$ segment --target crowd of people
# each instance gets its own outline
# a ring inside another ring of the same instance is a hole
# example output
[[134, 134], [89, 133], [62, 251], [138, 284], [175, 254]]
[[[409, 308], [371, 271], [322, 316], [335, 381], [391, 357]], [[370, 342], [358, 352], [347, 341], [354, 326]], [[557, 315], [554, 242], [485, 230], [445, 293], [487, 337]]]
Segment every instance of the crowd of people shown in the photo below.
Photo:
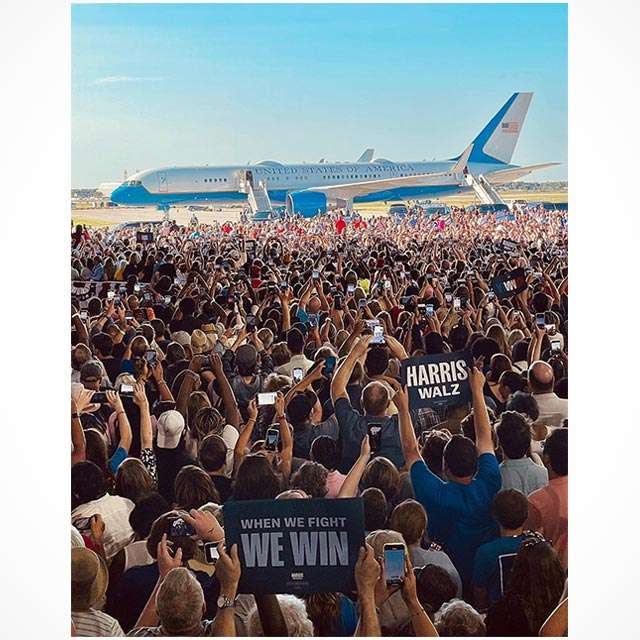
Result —
[[[495, 214], [477, 215], [456, 209], [436, 220], [417, 213], [400, 219], [325, 214], [316, 218], [181, 226], [169, 221], [148, 227], [74, 228], [71, 239], [71, 634], [81, 636], [353, 636], [514, 636], [567, 634], [568, 506], [568, 298], [566, 213], [533, 209], [518, 212], [513, 220], [496, 220]], [[223, 506], [237, 500], [336, 499], [360, 497], [364, 508], [365, 541], [354, 570], [356, 591], [304, 594], [237, 593], [243, 566], [236, 545], [225, 545]], [[401, 363], [407, 357], [469, 351], [470, 403], [414, 409], [401, 382]], [[399, 583], [387, 581], [383, 549], [391, 542], [405, 546], [405, 572]], [[491, 283], [516, 269], [524, 270], [525, 285], [514, 295], [497, 295]], [[381, 427], [376, 440], [369, 435], [372, 422]], [[218, 551], [213, 561], [206, 551], [213, 544]]]

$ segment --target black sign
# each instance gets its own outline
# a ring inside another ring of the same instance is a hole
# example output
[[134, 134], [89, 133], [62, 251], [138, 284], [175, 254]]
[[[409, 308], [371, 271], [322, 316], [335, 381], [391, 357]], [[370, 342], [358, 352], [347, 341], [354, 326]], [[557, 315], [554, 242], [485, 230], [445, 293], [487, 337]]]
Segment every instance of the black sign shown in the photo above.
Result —
[[225, 503], [223, 510], [226, 546], [237, 544], [242, 571], [239, 593], [282, 593], [299, 594], [346, 591], [355, 589], [354, 570], [359, 551], [364, 542], [364, 512], [361, 498], [347, 499], [306, 499], [235, 501]]
[[493, 278], [491, 286], [498, 298], [505, 298], [514, 296], [523, 291], [527, 288], [526, 278], [524, 269], [518, 268], [507, 274], [500, 275]]
[[402, 382], [407, 387], [410, 409], [416, 409], [435, 406], [456, 406], [468, 402], [471, 398], [467, 367], [471, 367], [472, 359], [470, 353], [465, 351], [451, 353], [437, 354], [411, 358], [402, 361], [402, 368], [401, 372]]
[[138, 243], [142, 243], [153, 242], [154, 238], [154, 234], [151, 232], [145, 232], [140, 231], [136, 232], [136, 242]]

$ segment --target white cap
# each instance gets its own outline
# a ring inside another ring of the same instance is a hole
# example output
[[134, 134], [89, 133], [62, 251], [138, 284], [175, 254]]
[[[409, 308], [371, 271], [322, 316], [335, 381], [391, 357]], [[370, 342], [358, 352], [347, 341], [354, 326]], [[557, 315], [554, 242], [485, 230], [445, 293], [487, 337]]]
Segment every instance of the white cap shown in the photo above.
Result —
[[159, 417], [157, 423], [157, 443], [158, 447], [166, 449], [176, 449], [185, 426], [185, 421], [182, 415], [177, 410], [169, 410], [162, 413]]

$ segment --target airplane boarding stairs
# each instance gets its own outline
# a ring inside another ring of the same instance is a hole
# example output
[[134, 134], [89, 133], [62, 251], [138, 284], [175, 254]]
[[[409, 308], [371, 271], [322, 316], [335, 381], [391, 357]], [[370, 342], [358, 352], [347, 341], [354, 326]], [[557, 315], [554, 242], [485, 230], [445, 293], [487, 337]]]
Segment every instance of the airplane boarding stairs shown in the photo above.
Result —
[[263, 182], [261, 180], [255, 188], [249, 182], [247, 194], [249, 206], [254, 217], [255, 216], [261, 214], [270, 214], [274, 211], [266, 188]]
[[483, 204], [505, 204], [505, 202], [489, 182], [480, 174], [477, 178], [470, 173], [466, 174], [466, 181], [468, 185], [472, 187], [478, 197]]

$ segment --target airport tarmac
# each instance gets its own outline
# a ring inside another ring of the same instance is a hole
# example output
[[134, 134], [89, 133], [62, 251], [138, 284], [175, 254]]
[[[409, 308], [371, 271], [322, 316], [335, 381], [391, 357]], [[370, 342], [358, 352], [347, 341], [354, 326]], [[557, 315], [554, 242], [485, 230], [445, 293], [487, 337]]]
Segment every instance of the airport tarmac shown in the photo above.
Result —
[[[155, 221], [163, 219], [163, 214], [154, 207], [120, 207], [75, 209], [71, 210], [71, 218], [75, 224], [85, 224], [89, 226], [110, 226], [124, 222], [143, 221]], [[221, 206], [216, 204], [211, 207], [212, 211], [195, 211], [200, 222], [231, 222], [238, 221], [242, 210], [242, 206], [234, 205]], [[524, 199], [530, 201], [565, 202], [569, 199], [567, 191], [542, 192], [520, 191], [501, 192], [501, 196], [507, 201], [517, 199]], [[380, 202], [355, 205], [354, 209], [366, 218], [376, 215], [387, 215], [390, 203]], [[474, 195], [465, 193], [448, 198], [442, 198], [443, 203], [457, 206], [467, 206], [477, 201]], [[176, 220], [180, 224], [188, 224], [194, 212], [190, 211], [187, 207], [173, 207], [171, 211], [171, 218]]]

